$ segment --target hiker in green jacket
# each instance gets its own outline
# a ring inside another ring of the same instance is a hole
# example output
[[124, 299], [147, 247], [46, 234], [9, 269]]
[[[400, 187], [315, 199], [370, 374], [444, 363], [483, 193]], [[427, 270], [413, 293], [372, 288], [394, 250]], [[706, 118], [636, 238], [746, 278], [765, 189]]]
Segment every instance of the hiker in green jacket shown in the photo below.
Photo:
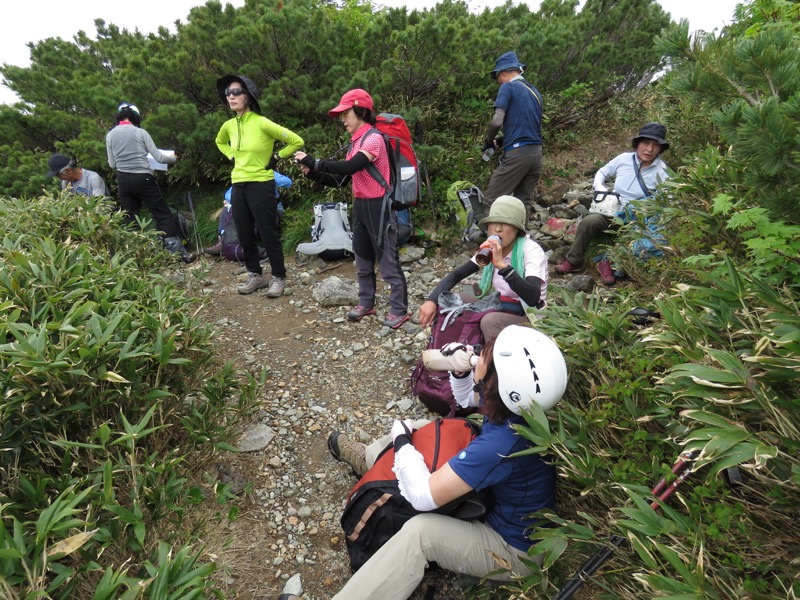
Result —
[[[225, 122], [219, 130], [215, 142], [220, 151], [234, 163], [231, 179], [233, 185], [232, 200], [234, 220], [245, 257], [245, 264], [249, 273], [248, 281], [236, 289], [241, 294], [250, 294], [269, 285], [262, 274], [256, 235], [256, 229], [267, 254], [273, 276], [266, 294], [270, 298], [281, 297], [285, 288], [286, 269], [278, 224], [276, 189], [273, 170], [279, 158], [285, 159], [304, 146], [304, 141], [300, 136], [262, 116], [258, 101], [259, 91], [254, 82], [245, 76], [228, 74], [217, 81], [218, 94], [225, 104], [235, 113], [235, 117]], [[285, 145], [277, 154], [273, 154], [275, 141]]]

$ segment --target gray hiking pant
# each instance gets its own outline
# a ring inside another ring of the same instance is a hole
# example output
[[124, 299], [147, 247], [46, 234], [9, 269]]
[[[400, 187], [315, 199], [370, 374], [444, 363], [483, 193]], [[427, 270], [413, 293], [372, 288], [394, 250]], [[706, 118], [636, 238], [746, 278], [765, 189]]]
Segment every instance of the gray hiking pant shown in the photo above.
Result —
[[359, 289], [359, 304], [370, 309], [375, 305], [376, 286], [375, 263], [378, 263], [382, 279], [391, 286], [389, 301], [391, 314], [399, 316], [408, 314], [407, 286], [405, 277], [401, 268], [397, 243], [397, 225], [394, 211], [388, 206], [382, 211], [383, 199], [365, 199], [355, 198], [353, 209], [353, 236], [352, 243], [355, 256], [356, 272]]
[[499, 166], [493, 173], [486, 192], [484, 201], [490, 206], [496, 198], [503, 195], [511, 195], [522, 201], [527, 207], [531, 202], [531, 197], [539, 181], [542, 159], [542, 145], [526, 145], [505, 152], [501, 158]]
[[567, 260], [571, 263], [579, 266], [584, 264], [584, 256], [592, 240], [607, 231], [618, 228], [612, 218], [596, 213], [590, 213], [583, 218], [579, 224], [576, 233], [575, 241], [570, 248], [566, 256]]

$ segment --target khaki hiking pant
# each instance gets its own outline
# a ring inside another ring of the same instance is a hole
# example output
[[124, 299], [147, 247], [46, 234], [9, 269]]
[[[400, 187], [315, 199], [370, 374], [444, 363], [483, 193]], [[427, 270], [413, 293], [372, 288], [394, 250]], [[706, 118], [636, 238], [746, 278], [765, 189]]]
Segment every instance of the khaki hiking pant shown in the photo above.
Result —
[[[434, 562], [444, 569], [461, 574], [483, 577], [503, 566], [510, 566], [511, 572], [503, 572], [492, 576], [493, 580], [508, 581], [512, 575], [527, 575], [531, 572], [520, 560], [521, 552], [506, 543], [501, 536], [486, 524], [478, 521], [463, 521], [443, 515], [424, 513], [414, 517], [363, 565], [332, 600], [407, 600], [422, 580], [429, 563]], [[499, 565], [495, 556], [507, 564]]]

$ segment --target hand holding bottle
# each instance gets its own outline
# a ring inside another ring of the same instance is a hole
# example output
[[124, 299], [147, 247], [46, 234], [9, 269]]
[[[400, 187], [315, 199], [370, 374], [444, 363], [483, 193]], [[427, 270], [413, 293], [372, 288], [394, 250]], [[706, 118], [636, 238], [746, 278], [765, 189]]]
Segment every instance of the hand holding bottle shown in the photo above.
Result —
[[500, 237], [496, 235], [493, 235], [488, 237], [486, 241], [482, 244], [475, 256], [475, 260], [479, 266], [485, 266], [493, 262], [493, 254], [497, 251], [502, 253], [502, 241]]

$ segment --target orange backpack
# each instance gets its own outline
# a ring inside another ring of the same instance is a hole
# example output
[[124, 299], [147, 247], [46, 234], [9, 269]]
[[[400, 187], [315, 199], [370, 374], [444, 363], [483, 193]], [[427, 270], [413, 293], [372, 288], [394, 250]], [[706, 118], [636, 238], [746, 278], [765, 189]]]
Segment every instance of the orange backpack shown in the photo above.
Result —
[[[394, 447], [390, 444], [379, 456], [375, 463], [350, 491], [341, 519], [341, 524], [346, 536], [346, 543], [353, 571], [357, 570], [411, 518], [419, 513], [400, 493], [395, 473], [392, 469], [394, 464]], [[434, 472], [467, 446], [479, 433], [477, 425], [466, 419], [458, 418], [439, 418], [412, 433], [412, 444], [422, 455], [430, 471]], [[474, 491], [439, 508], [434, 512], [466, 520], [480, 519], [487, 514], [494, 502], [489, 491], [478, 492]]]

